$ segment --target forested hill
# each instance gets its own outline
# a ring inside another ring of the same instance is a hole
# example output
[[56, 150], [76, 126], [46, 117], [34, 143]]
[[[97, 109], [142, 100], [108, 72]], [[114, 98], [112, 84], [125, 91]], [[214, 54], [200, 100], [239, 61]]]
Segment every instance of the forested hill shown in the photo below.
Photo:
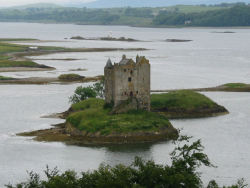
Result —
[[250, 6], [242, 3], [235, 4], [223, 4], [210, 6], [204, 5], [194, 6], [182, 5], [169, 7], [153, 8], [120, 8], [98, 9], [77, 8], [55, 7], [47, 8], [49, 7], [31, 7], [19, 9], [15, 8], [4, 9], [0, 9], [0, 21], [15, 22], [35, 22], [58, 23], [96, 24], [109, 25], [124, 25], [135, 26], [158, 27], [183, 26], [250, 26]]

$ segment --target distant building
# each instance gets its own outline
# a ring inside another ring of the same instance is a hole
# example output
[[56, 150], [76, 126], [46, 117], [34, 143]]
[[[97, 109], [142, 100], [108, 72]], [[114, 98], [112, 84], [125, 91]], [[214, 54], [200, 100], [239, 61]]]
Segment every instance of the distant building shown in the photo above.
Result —
[[38, 50], [38, 47], [36, 46], [29, 46], [29, 49], [32, 50]]
[[193, 22], [191, 20], [187, 20], [183, 23], [186, 25], [189, 25]]
[[118, 106], [124, 102], [130, 99], [136, 99], [136, 104], [135, 108], [139, 109], [150, 110], [150, 66], [149, 61], [145, 57], [141, 57], [137, 56], [136, 58], [136, 62], [133, 61], [133, 59], [127, 59], [125, 55], [123, 55], [122, 60], [118, 63], [112, 64], [111, 59], [108, 60], [104, 70], [105, 74], [105, 101], [108, 103], [114, 103], [114, 108]]

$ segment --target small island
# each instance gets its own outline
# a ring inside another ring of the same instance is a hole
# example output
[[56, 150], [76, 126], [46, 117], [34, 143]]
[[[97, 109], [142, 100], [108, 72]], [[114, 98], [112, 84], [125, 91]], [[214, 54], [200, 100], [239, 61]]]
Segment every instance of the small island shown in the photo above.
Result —
[[199, 93], [193, 91], [187, 90], [181, 90], [177, 91], [173, 91], [168, 93], [159, 94], [155, 94], [151, 95], [151, 109], [153, 112], [157, 112], [161, 114], [163, 114], [170, 119], [177, 119], [192, 118], [211, 117], [230, 113], [224, 108], [224, 107], [217, 104], [207, 97]]
[[38, 77], [20, 78], [15, 78], [0, 76], [0, 85], [6, 84], [29, 85], [34, 85], [53, 84], [63, 84], [76, 83], [80, 83], [95, 82], [101, 80], [103, 76], [101, 76], [87, 77], [76, 74], [63, 74], [59, 76], [54, 78], [55, 77]]
[[193, 40], [180, 39], [166, 39], [166, 42], [191, 42]]
[[109, 41], [118, 41], [133, 42], [137, 42], [140, 41], [135, 39], [122, 37], [117, 38], [113, 37], [106, 37], [90, 38], [86, 38], [79, 36], [74, 36], [69, 39], [80, 40], [94, 40]]
[[68, 111], [60, 114], [55, 114], [45, 118], [62, 118], [66, 120], [65, 123], [57, 125], [54, 128], [17, 134], [20, 136], [31, 136], [38, 141], [59, 141], [67, 144], [82, 145], [92, 145], [138, 143], [153, 142], [178, 139], [178, 132], [172, 125], [168, 119], [171, 118], [192, 118], [207, 117], [229, 113], [224, 107], [220, 106], [203, 95], [192, 91], [178, 91], [165, 94], [150, 94], [150, 65], [148, 60], [144, 57], [137, 56], [135, 62], [124, 55], [119, 63], [112, 63], [110, 59], [108, 60], [104, 70], [105, 74], [104, 79], [100, 81], [93, 86], [83, 87], [79, 87], [75, 90], [75, 94], [69, 98], [72, 104]]
[[[220, 85], [215, 87], [201, 88], [195, 88], [185, 89], [185, 90], [201, 92], [250, 92], [250, 84], [242, 83], [228, 83], [226, 84]], [[166, 92], [181, 91], [177, 89], [173, 89], [175, 90], [151, 90], [151, 92], [158, 93]]]

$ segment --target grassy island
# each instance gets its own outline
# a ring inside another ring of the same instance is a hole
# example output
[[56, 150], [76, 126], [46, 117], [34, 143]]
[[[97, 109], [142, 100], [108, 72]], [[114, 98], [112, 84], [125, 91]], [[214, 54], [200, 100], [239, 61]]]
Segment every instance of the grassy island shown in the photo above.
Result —
[[81, 131], [85, 131], [89, 133], [95, 133], [99, 132], [102, 135], [106, 135], [116, 133], [128, 133], [140, 131], [145, 131], [154, 132], [163, 129], [171, 127], [171, 125], [167, 118], [161, 115], [156, 113], [139, 110], [133, 110], [126, 113], [118, 114], [110, 114], [112, 109], [107, 107], [105, 109], [105, 104], [104, 100], [92, 98], [73, 105], [72, 106], [72, 110], [76, 112], [70, 114], [67, 119], [67, 123], [69, 123]]
[[151, 95], [151, 107], [152, 111], [159, 112], [164, 115], [171, 119], [180, 118], [192, 118], [207, 117], [219, 115], [228, 113], [228, 112], [224, 107], [217, 104], [207, 97], [199, 93], [193, 91], [187, 90], [179, 90], [177, 91], [173, 91], [168, 93], [160, 94], [155, 94]]
[[18, 134], [21, 136], [35, 136], [35, 140], [42, 141], [60, 141], [68, 144], [81, 145], [98, 144], [139, 143], [160, 141], [178, 138], [178, 132], [171, 124], [167, 118], [194, 118], [207, 117], [225, 114], [229, 113], [225, 108], [217, 104], [202, 94], [193, 91], [183, 90], [161, 94], [155, 94], [151, 95], [151, 112], [140, 110], [130, 110], [124, 113], [116, 114], [112, 114], [112, 107], [106, 104], [103, 99], [95, 98], [89, 98], [80, 102], [73, 104], [68, 111], [60, 114], [56, 114], [47, 117], [54, 117], [66, 119], [65, 123], [56, 126], [55, 128]]
[[84, 79], [86, 77], [76, 74], [63, 74], [59, 76], [58, 79], [64, 81], [75, 81]]
[[42, 141], [61, 141], [70, 144], [84, 145], [95, 144], [111, 144], [134, 143], [138, 143], [151, 142], [175, 139], [178, 137], [178, 132], [171, 124], [168, 120], [167, 117], [155, 112], [149, 112], [141, 110], [133, 110], [126, 113], [118, 114], [111, 114], [112, 107], [105, 105], [104, 99], [90, 98], [88, 99], [72, 105], [68, 111], [64, 113], [64, 118], [66, 118], [66, 122], [54, 128], [47, 130], [43, 130], [19, 134], [22, 136], [36, 136], [35, 140]]

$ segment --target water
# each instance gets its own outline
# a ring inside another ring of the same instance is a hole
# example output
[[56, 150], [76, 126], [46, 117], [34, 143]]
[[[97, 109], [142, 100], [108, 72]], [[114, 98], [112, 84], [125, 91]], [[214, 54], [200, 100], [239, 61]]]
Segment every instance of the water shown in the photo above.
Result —
[[[31, 58], [38, 59], [49, 59], [47, 60], [35, 60], [36, 62], [56, 67], [56, 71], [0, 73], [2, 75], [15, 77], [46, 76], [54, 77], [64, 73], [69, 73], [71, 69], [84, 68], [88, 71], [74, 72], [86, 76], [93, 76], [103, 74], [103, 68], [109, 56], [114, 61], [118, 62], [123, 53], [126, 53], [128, 57], [134, 57], [138, 54], [143, 55], [150, 59], [152, 70], [152, 89], [163, 89], [209, 87], [231, 82], [243, 82], [250, 83], [250, 29], [217, 29], [212, 28], [202, 29], [164, 29], [99, 26], [86, 26], [63, 24], [0, 23], [0, 37], [34, 38], [45, 40], [60, 40], [60, 42], [33, 43], [32, 45], [50, 45], [68, 47], [84, 47], [147, 48], [151, 50], [138, 52], [123, 52], [119, 51], [111, 52], [73, 53], [64, 53], [47, 55]], [[61, 120], [40, 118], [41, 116], [64, 111], [69, 107], [68, 98], [79, 84], [72, 85], [42, 85], [38, 86], [30, 85], [23, 86], [11, 85], [0, 85], [0, 187], [10, 182], [14, 183], [23, 180], [27, 177], [26, 170], [42, 173], [47, 164], [52, 168], [56, 166], [61, 170], [74, 169], [79, 172], [97, 168], [101, 162], [113, 165], [121, 163], [130, 164], [136, 155], [148, 159], [154, 159], [157, 163], [165, 164], [170, 161], [169, 154], [173, 148], [172, 142], [164, 142], [150, 145], [146, 144], [140, 145], [101, 147], [87, 147], [67, 146], [61, 143], [45, 143], [33, 141], [29, 138], [17, 137], [15, 133], [26, 131], [49, 128], [53, 124], [64, 122]], [[250, 167], [248, 161], [250, 154], [248, 147], [250, 131], [248, 127], [250, 122], [250, 95], [246, 93], [232, 93], [214, 92], [216, 93], [203, 93], [231, 111], [229, 115], [212, 118], [189, 120], [176, 120], [171, 123], [177, 128], [183, 128], [182, 133], [192, 136], [196, 139], [201, 139], [207, 153], [213, 162], [219, 168], [201, 168], [202, 177], [205, 182], [211, 179], [215, 179], [224, 184], [234, 183], [237, 179], [243, 177], [250, 183]], [[96, 37], [107, 36], [111, 30], [115, 38], [123, 36], [146, 41], [131, 43], [126, 42], [88, 41], [82, 41], [63, 39], [79, 35], [85, 37]], [[185, 43], [173, 43], [163, 42], [167, 38], [190, 39], [194, 41]], [[215, 31], [224, 31], [226, 30], [237, 32], [232, 34], [211, 33]], [[50, 60], [51, 59], [73, 58], [78, 60], [72, 61]]]

